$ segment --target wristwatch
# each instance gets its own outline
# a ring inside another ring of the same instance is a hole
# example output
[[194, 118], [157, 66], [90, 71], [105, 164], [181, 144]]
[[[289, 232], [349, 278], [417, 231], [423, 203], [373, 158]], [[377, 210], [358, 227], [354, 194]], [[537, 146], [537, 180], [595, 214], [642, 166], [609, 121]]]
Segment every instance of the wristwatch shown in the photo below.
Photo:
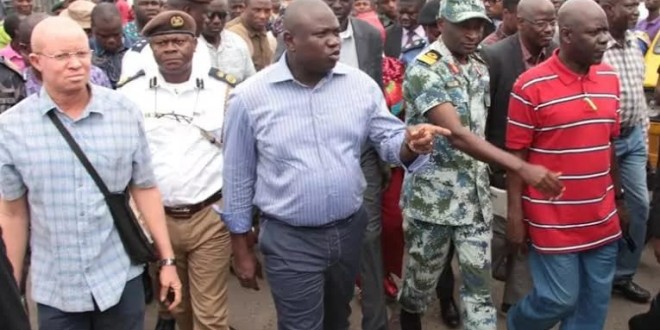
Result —
[[157, 262], [158, 267], [160, 268], [164, 266], [168, 266], [175, 265], [176, 259], [174, 258], [164, 258], [166, 259], [162, 259]]

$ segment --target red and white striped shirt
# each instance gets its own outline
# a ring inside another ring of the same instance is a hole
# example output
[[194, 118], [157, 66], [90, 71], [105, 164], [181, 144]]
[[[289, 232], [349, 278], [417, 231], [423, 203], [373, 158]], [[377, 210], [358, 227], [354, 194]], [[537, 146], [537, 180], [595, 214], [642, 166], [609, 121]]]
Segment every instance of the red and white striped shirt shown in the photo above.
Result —
[[569, 70], [560, 60], [556, 51], [550, 59], [522, 74], [514, 85], [509, 105], [506, 147], [512, 150], [528, 150], [528, 161], [533, 164], [542, 165], [553, 171], [562, 173], [560, 178], [567, 189], [559, 200], [549, 200], [532, 187], [526, 186], [523, 192], [523, 212], [533, 246], [541, 253], [567, 253], [592, 249], [620, 238], [621, 233], [610, 172], [611, 152], [611, 139], [619, 135], [619, 78], [611, 67], [603, 63], [591, 66], [588, 74], [581, 76]]

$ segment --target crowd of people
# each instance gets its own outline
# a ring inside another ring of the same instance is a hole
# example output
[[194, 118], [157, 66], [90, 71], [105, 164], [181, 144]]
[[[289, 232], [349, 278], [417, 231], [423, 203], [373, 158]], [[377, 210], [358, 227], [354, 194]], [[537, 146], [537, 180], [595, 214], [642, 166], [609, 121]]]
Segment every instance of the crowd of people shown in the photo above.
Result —
[[[649, 201], [649, 105], [644, 89], [645, 55], [660, 29], [660, 0], [646, 0], [647, 16], [639, 20], [639, 0], [210, 0], [58, 1], [47, 13], [34, 10], [33, 0], [12, 0], [13, 12], [4, 18], [0, 32], [0, 239], [0, 328], [11, 330], [30, 329], [24, 295], [35, 301], [39, 330], [144, 330], [145, 304], [158, 301], [157, 330], [230, 330], [228, 282], [233, 273], [244, 288], [259, 290], [259, 279], [265, 272], [275, 305], [279, 330], [348, 330], [351, 303], [358, 287], [363, 330], [422, 330], [421, 317], [436, 294], [445, 326], [470, 330], [497, 329], [498, 312], [505, 317], [508, 330], [546, 330], [558, 325], [565, 330], [603, 330], [612, 293], [641, 304], [659, 300], [633, 280], [646, 244], [650, 239], [660, 262], [660, 211], [660, 192]], [[630, 318], [630, 330], [655, 330], [660, 319], [660, 300], [646, 313]], [[130, 238], [137, 233], [155, 252], [141, 258]], [[490, 294], [494, 278], [505, 283], [503, 300], [495, 303]], [[395, 299], [399, 307], [394, 316], [388, 314], [387, 304]], [[460, 302], [454, 296], [455, 276], [460, 276]]]

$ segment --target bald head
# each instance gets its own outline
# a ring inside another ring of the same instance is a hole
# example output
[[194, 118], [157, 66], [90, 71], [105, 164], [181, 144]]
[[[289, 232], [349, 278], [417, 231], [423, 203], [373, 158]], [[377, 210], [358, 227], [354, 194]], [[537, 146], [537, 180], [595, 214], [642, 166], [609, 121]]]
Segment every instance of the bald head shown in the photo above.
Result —
[[553, 4], [550, 0], [521, 0], [517, 6], [517, 10], [518, 16], [525, 18], [529, 18], [540, 12], [554, 12], [555, 8]]
[[49, 17], [43, 20], [35, 26], [34, 30], [31, 37], [31, 45], [34, 53], [42, 52], [45, 49], [51, 48], [51, 46], [60, 43], [61, 40], [68, 39], [74, 39], [87, 40], [87, 36], [85, 32], [78, 23], [67, 17], [58, 16], [56, 17]]
[[286, 14], [283, 19], [283, 25], [285, 29], [291, 33], [305, 27], [309, 30], [310, 25], [313, 25], [314, 21], [313, 17], [320, 15], [330, 15], [335, 17], [334, 13], [326, 3], [320, 0], [295, 0], [287, 7]]
[[582, 26], [590, 20], [597, 19], [606, 18], [605, 13], [596, 1], [592, 0], [567, 0], [561, 7], [558, 12], [558, 22], [560, 29], [565, 28], [569, 29]]
[[[341, 43], [339, 36], [340, 26], [338, 19], [328, 5], [320, 0], [295, 0], [288, 7], [283, 22], [285, 30], [283, 34], [283, 38], [287, 48], [287, 57], [289, 64], [300, 72], [305, 72], [304, 78], [309, 80], [301, 82], [314, 84], [333, 69], [339, 59]], [[303, 77], [295, 77], [299, 80]]]

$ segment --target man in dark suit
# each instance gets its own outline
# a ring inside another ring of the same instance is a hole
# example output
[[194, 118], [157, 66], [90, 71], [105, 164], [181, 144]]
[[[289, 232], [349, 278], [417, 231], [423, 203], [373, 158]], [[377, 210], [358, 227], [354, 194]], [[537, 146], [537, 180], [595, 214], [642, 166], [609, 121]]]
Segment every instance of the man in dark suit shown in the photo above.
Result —
[[397, 4], [398, 18], [398, 22], [394, 24], [386, 29], [386, 38], [384, 48], [385, 55], [394, 58], [400, 58], [402, 48], [406, 48], [418, 41], [425, 41], [427, 38], [423, 27], [418, 22], [418, 16], [426, 0], [399, 0]]
[[[517, 7], [518, 23], [518, 33], [510, 36], [492, 45], [483, 48], [482, 54], [489, 66], [490, 82], [490, 99], [491, 103], [486, 124], [486, 136], [487, 140], [500, 148], [504, 148], [509, 100], [513, 84], [520, 74], [547, 59], [558, 46], [552, 42], [556, 17], [554, 6], [550, 0], [521, 0]], [[505, 171], [495, 166], [490, 166], [493, 170], [491, 177], [491, 189], [495, 195], [502, 198], [495, 198], [494, 205], [495, 215], [493, 225], [492, 261], [494, 273], [501, 265], [505, 270], [503, 276], [495, 276], [506, 281], [505, 292], [501, 309], [505, 314], [510, 306], [522, 298], [531, 288], [531, 280], [525, 256], [518, 254], [509, 254], [506, 245], [506, 205], [497, 206], [501, 202], [505, 203]]]
[[[361, 253], [360, 279], [362, 291], [362, 311], [363, 315], [362, 330], [386, 330], [388, 323], [384, 287], [384, 271], [382, 259], [381, 239], [381, 191], [384, 184], [383, 175], [385, 168], [374, 148], [365, 144], [361, 157], [361, 164], [367, 185], [364, 195], [364, 203], [369, 219]], [[370, 76], [382, 87], [382, 58], [383, 48], [380, 33], [368, 23], [358, 19], [350, 17], [354, 1], [336, 0], [324, 0], [331, 8], [339, 21], [341, 29], [340, 35], [342, 43], [340, 57], [340, 62], [358, 68]], [[275, 55], [275, 59], [279, 59], [284, 50], [284, 45], [279, 38]]]

